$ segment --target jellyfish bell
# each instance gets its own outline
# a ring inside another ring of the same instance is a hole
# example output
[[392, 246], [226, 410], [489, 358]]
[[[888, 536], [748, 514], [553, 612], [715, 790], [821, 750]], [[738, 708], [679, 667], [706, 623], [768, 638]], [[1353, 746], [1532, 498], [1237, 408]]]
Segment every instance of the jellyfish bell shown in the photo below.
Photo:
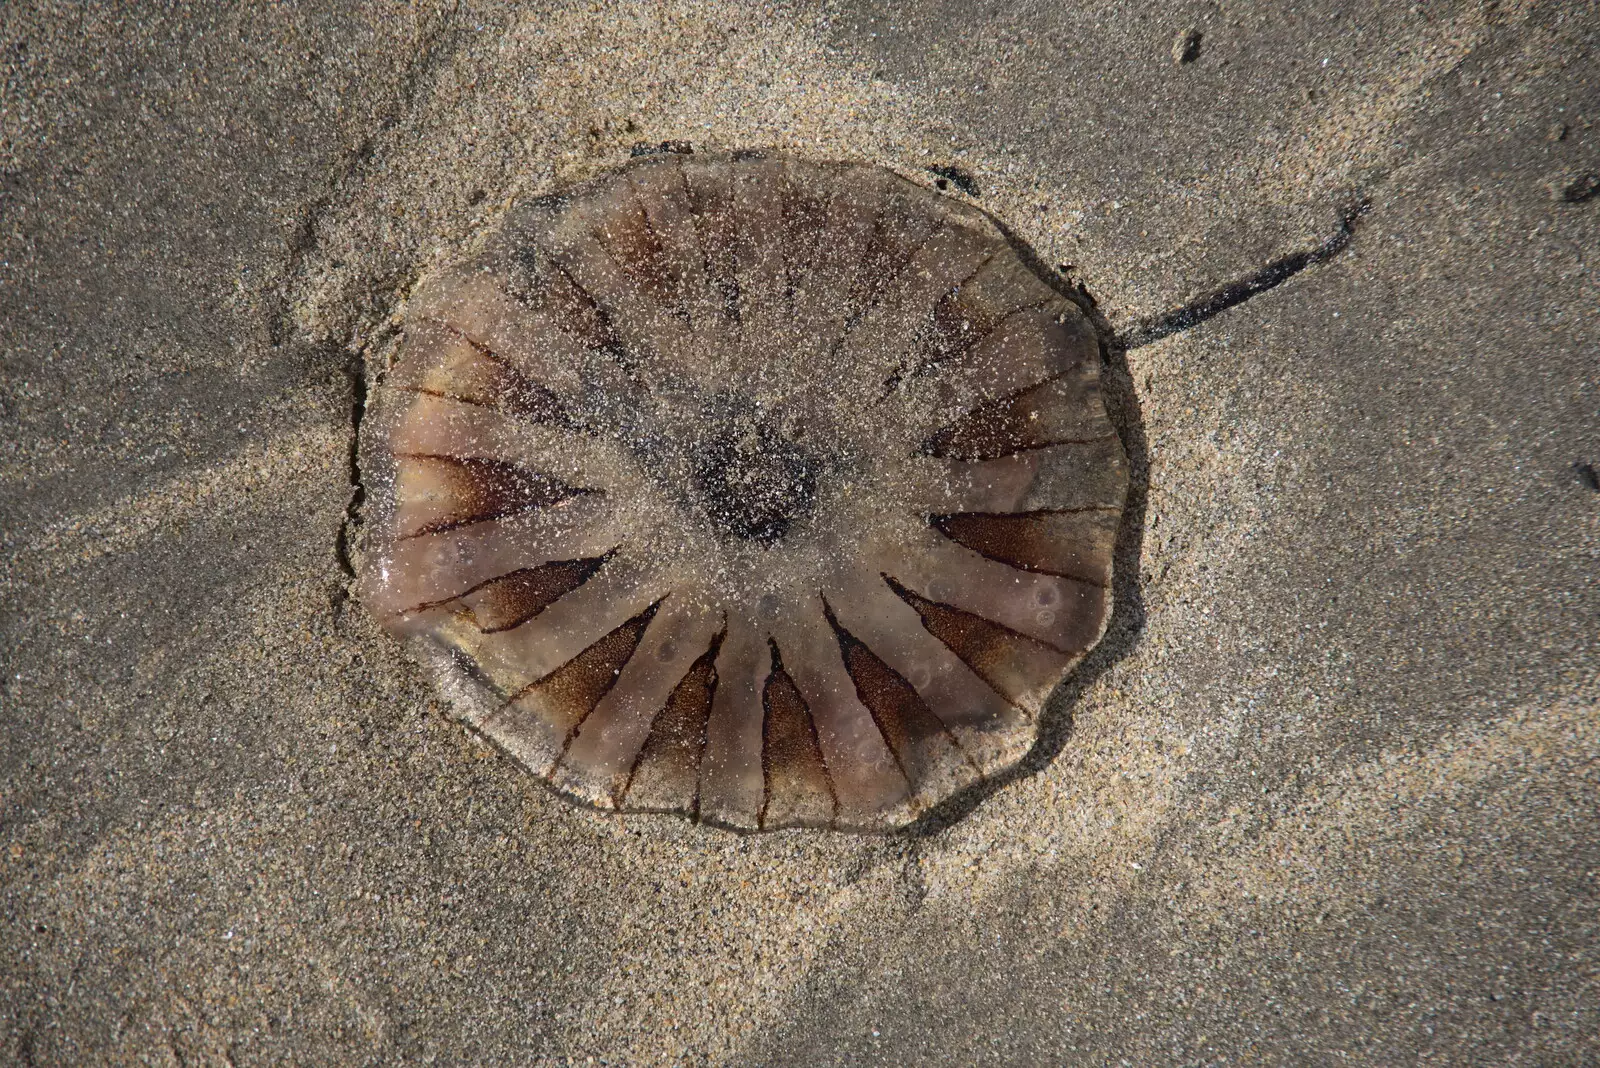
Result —
[[958, 791], [1014, 765], [1033, 744], [1045, 697], [1102, 636], [1110, 610], [1111, 553], [1127, 487], [1127, 460], [1098, 391], [1099, 340], [1079, 309], [1036, 276], [984, 214], [878, 167], [749, 154], [649, 157], [564, 194], [514, 208], [477, 254], [424, 282], [408, 305], [400, 354], [375, 391], [363, 451], [369, 510], [360, 597], [382, 623], [421, 650], [464, 719], [561, 792], [603, 809], [670, 812], [749, 831], [799, 826], [882, 831], [906, 825]]

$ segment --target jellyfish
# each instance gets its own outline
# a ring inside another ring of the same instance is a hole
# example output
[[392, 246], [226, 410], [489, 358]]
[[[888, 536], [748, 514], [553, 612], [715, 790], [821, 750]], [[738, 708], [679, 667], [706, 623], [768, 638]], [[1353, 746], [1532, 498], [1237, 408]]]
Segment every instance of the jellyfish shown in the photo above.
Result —
[[1111, 609], [1113, 547], [1127, 489], [1127, 457], [1100, 395], [1100, 339], [1082, 311], [1032, 270], [995, 222], [974, 207], [879, 167], [764, 153], [670, 154], [648, 156], [569, 191], [515, 205], [473, 254], [423, 280], [407, 303], [399, 352], [374, 389], [362, 447], [367, 512], [358, 596], [382, 624], [414, 645], [464, 721], [565, 796], [608, 810], [672, 813], [742, 831], [803, 827], [882, 832], [910, 825], [949, 798], [1016, 765], [1036, 741], [1045, 698], [1103, 636]]

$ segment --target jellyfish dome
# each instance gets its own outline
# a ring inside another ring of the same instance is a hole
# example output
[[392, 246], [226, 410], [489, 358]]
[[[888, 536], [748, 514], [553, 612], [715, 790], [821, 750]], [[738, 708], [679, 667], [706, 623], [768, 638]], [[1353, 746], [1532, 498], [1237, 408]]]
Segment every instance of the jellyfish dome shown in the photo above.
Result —
[[907, 825], [950, 796], [1014, 765], [1034, 743], [1045, 697], [1102, 636], [1111, 607], [1112, 552], [1127, 487], [1127, 459], [1099, 394], [1099, 339], [1079, 309], [1031, 270], [992, 220], [963, 203], [877, 167], [738, 153], [649, 157], [566, 193], [514, 206], [472, 257], [426, 279], [406, 306], [400, 354], [378, 383], [362, 445], [368, 513], [359, 597], [429, 661], [462, 718], [564, 794], [607, 810], [670, 812], [746, 831], [803, 826], [884, 831]]

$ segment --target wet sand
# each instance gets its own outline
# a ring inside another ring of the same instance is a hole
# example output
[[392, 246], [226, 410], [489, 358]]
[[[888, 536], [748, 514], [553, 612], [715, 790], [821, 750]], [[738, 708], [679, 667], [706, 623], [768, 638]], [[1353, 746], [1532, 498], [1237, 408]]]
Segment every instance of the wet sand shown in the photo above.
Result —
[[[1581, 199], [1582, 175], [1600, 170], [1600, 7], [1127, 6], [625, 4], [176, 8], [15, 6], [0, 13], [0, 362], [3, 687], [0, 691], [0, 1059], [21, 1064], [152, 1063], [1585, 1063], [1597, 1053], [1600, 735], [1600, 316], [1600, 198]], [[932, 181], [928, 167], [959, 167], [1020, 241], [1094, 295], [1109, 327], [1123, 332], [1328, 237], [1352, 202], [1371, 204], [1342, 253], [1197, 326], [1113, 358], [1121, 431], [1140, 463], [1113, 628], [1100, 654], [1057, 694], [1054, 731], [1023, 775], [922, 836], [735, 835], [666, 818], [606, 815], [570, 807], [451, 719], [422, 669], [348, 597], [353, 425], [364, 354], [381, 353], [411, 284], [465, 247], [508, 203], [619, 164], [635, 143], [666, 140], [871, 161]], [[1176, 63], [1173, 42], [1199, 30], [1199, 55]]]

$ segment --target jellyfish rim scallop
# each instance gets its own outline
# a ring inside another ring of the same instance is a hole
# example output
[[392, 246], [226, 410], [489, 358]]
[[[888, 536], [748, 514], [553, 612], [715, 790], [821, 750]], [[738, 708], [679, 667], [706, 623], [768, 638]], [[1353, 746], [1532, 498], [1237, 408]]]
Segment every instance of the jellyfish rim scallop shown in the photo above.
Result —
[[1078, 307], [1038, 277], [988, 215], [883, 168], [767, 153], [647, 157], [571, 190], [514, 206], [474, 254], [424, 280], [408, 302], [399, 352], [377, 386], [361, 449], [368, 493], [360, 597], [388, 629], [413, 641], [466, 721], [563, 794], [605, 809], [670, 812], [740, 830], [816, 827], [882, 832], [911, 824], [946, 799], [1015, 765], [1034, 743], [1045, 697], [1103, 635], [1111, 609], [1112, 553], [1127, 487], [1127, 459], [1099, 392], [1099, 338]]

